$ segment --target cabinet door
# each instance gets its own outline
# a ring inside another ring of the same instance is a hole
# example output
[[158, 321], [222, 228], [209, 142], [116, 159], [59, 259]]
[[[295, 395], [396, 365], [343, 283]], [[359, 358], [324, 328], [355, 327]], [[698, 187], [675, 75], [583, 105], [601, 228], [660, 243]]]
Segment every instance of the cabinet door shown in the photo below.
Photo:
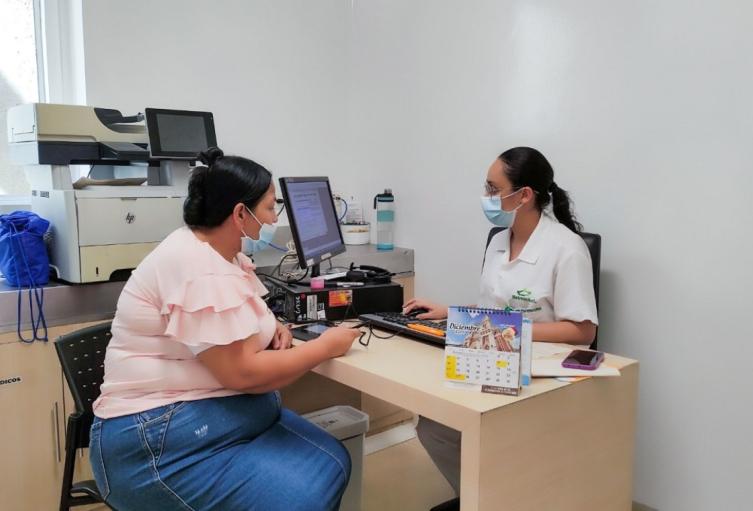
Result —
[[0, 345], [0, 407], [3, 423], [0, 441], [0, 491], [2, 497], [1, 509], [33, 511], [58, 508], [64, 452], [64, 412], [62, 404], [62, 372], [52, 343], [36, 342], [32, 344], [12, 342]]

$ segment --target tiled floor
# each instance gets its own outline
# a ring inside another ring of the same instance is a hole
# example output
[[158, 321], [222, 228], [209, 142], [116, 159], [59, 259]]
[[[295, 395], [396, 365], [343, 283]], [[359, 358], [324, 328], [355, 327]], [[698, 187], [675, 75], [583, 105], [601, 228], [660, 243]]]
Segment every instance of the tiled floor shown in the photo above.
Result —
[[[413, 439], [366, 456], [364, 467], [363, 496], [363, 511], [427, 511], [433, 506], [455, 496], [452, 489], [433, 464], [417, 439]], [[652, 508], [633, 502], [632, 511], [657, 511]]]
[[433, 506], [455, 496], [452, 489], [433, 464], [416, 438], [366, 456], [364, 464], [363, 499], [363, 511], [427, 511]]

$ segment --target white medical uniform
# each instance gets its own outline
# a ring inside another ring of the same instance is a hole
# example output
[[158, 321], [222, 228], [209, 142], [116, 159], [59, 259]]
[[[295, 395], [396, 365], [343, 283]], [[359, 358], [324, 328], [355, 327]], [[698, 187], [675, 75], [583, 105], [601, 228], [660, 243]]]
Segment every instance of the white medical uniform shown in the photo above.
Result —
[[[505, 229], [493, 237], [487, 249], [482, 272], [478, 307], [498, 308], [519, 311], [534, 322], [553, 322], [567, 320], [577, 322], [588, 320], [598, 325], [591, 258], [587, 246], [581, 237], [547, 215], [542, 213], [540, 220], [521, 252], [515, 260], [510, 261], [510, 229]], [[437, 466], [454, 489], [459, 493], [460, 473], [460, 432], [421, 416], [416, 429], [419, 439]]]
[[478, 306], [519, 311], [534, 322], [553, 322], [567, 320], [576, 322], [587, 321], [598, 324], [596, 305], [593, 284], [593, 274], [590, 254], [582, 237], [543, 213], [539, 222], [516, 260], [510, 261], [510, 229], [505, 229], [493, 237], [487, 249], [482, 273]]

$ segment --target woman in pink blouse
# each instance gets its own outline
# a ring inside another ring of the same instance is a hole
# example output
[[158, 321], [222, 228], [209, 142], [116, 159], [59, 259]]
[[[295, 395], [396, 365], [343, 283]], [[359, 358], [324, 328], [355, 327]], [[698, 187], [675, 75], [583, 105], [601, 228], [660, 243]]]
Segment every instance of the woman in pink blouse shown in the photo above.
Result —
[[335, 438], [281, 406], [278, 389], [289, 384], [326, 359], [344, 355], [361, 332], [350, 328], [331, 328], [317, 339], [291, 349], [291, 333], [275, 319], [261, 297], [268, 292], [255, 274], [252, 261], [240, 252], [242, 237], [262, 245], [277, 220], [275, 189], [269, 170], [246, 158], [225, 155], [214, 147], [198, 156], [205, 165], [192, 172], [183, 214], [186, 226], [174, 231], [148, 255], [134, 271], [119, 299], [105, 362], [105, 376], [99, 399], [94, 404], [95, 419], [91, 430], [90, 455], [96, 482], [105, 500], [118, 510], [300, 510], [336, 509], [351, 472], [347, 451]]

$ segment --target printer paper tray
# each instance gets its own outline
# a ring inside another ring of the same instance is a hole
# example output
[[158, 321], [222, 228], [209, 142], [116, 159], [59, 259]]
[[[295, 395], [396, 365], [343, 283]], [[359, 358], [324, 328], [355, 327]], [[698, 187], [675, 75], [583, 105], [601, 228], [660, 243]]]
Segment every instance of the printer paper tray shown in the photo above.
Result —
[[79, 234], [79, 246], [94, 246], [139, 243], [159, 242], [174, 230], [183, 225], [182, 216], [183, 199], [174, 197], [153, 198], [149, 197], [129, 198], [84, 199], [80, 198], [76, 200]]

